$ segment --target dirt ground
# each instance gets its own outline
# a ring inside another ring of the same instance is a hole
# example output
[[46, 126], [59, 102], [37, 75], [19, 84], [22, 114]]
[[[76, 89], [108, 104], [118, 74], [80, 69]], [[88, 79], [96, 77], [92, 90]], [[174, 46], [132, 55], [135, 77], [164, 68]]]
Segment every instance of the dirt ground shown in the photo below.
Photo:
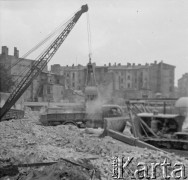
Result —
[[[27, 112], [25, 119], [0, 122], [0, 179], [5, 180], [11, 179], [12, 180], [30, 180], [34, 179], [51, 180], [57, 180], [62, 179], [71, 180], [100, 179], [104, 180], [108, 179], [112, 179], [113, 170], [112, 159], [117, 156], [127, 158], [135, 157], [129, 167], [133, 171], [136, 169], [138, 162], [144, 162], [148, 164], [159, 162], [163, 162], [165, 158], [173, 164], [177, 162], [181, 162], [186, 166], [185, 171], [188, 176], [188, 160], [182, 157], [179, 157], [173, 154], [169, 154], [130, 146], [115, 140], [110, 137], [99, 138], [98, 135], [103, 131], [99, 130], [92, 131], [88, 129], [79, 129], [73, 126], [65, 126], [61, 125], [57, 126], [43, 126], [38, 123], [38, 114], [33, 112]], [[17, 168], [13, 166], [6, 167], [9, 165], [40, 163], [44, 163], [45, 162], [52, 162], [51, 164], [31, 167], [21, 167]], [[157, 168], [157, 179], [162, 179], [162, 170]], [[127, 174], [123, 179], [132, 179]], [[167, 169], [172, 171], [172, 166]], [[52, 163], [57, 161], [59, 163]]]

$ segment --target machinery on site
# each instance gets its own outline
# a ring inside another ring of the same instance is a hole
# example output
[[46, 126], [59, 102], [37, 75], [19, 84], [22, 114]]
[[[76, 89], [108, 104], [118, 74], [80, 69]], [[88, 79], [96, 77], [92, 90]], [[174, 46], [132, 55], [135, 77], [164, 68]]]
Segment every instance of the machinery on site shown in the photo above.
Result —
[[[38, 76], [47, 65], [48, 63], [54, 55], [64, 41], [71, 31], [83, 13], [87, 12], [88, 11], [88, 7], [87, 5], [83, 5], [79, 11], [74, 14], [72, 18], [71, 18], [67, 21], [65, 29], [63, 29], [63, 30], [53, 42], [45, 50], [34, 62], [31, 68], [27, 71], [25, 75], [19, 82], [8, 98], [3, 106], [0, 110], [0, 121], [7, 120], [15, 117], [16, 116], [12, 114], [11, 108], [16, 102], [23, 94], [30, 85], [33, 80]], [[6, 115], [9, 111], [9, 114], [8, 119]]]
[[85, 86], [85, 99], [86, 103], [89, 102], [93, 101], [97, 99], [99, 94], [96, 81], [94, 65], [91, 62], [91, 58], [89, 55], [89, 63], [87, 65], [87, 72]]
[[123, 133], [116, 129], [120, 129], [121, 124], [119, 124], [114, 121], [105, 120], [104, 125], [105, 123], [104, 131], [101, 136], [107, 135], [128, 144], [141, 147], [144, 147], [157, 150], [163, 150], [176, 153], [183, 156], [188, 157], [188, 131], [182, 128], [185, 121], [185, 117], [181, 115], [177, 114], [168, 114], [160, 113], [157, 111], [150, 112], [149, 110], [143, 108], [139, 108], [139, 106], [132, 105], [127, 101], [127, 107], [129, 114], [129, 118], [126, 124], [130, 124], [130, 134], [132, 135], [128, 136], [125, 132], [126, 126]]
[[[40, 115], [40, 120], [43, 124], [47, 125], [68, 124], [73, 124], [79, 127], [83, 127], [87, 126], [92, 127], [103, 127], [104, 122], [104, 118], [118, 118], [122, 119], [123, 115], [121, 107], [114, 105], [102, 105], [96, 109], [94, 108], [93, 104], [97, 99], [99, 95], [95, 75], [95, 69], [94, 65], [91, 61], [91, 52], [89, 55], [89, 63], [87, 64], [86, 79], [84, 91], [85, 97], [85, 103], [78, 106], [74, 105], [70, 106], [68, 102], [66, 106], [60, 107], [47, 107], [44, 113]], [[13, 115], [11, 108], [22, 95], [32, 82], [46, 66], [70, 32], [82, 14], [88, 11], [88, 5], [83, 5], [80, 10], [76, 13], [74, 15], [67, 23], [66, 27], [42, 54], [36, 61], [34, 61], [33, 65], [29, 70], [10, 95], [1, 110], [0, 115], [1, 121], [11, 119], [16, 118], [15, 113]], [[92, 112], [88, 110], [92, 108]], [[17, 118], [21, 118], [18, 115]]]
[[86, 78], [84, 94], [85, 101], [84, 102], [79, 104], [73, 103], [70, 107], [70, 103], [65, 104], [67, 105], [56, 107], [47, 107], [45, 111], [40, 116], [40, 117], [39, 121], [44, 125], [61, 125], [59, 124], [68, 125], [74, 125], [80, 128], [86, 127], [93, 128], [103, 128], [104, 126], [104, 119], [111, 119], [111, 117], [114, 121], [118, 121], [122, 123], [121, 124], [119, 131], [121, 131], [124, 129], [126, 121], [122, 108], [120, 106], [113, 104], [102, 104], [102, 102], [100, 102], [99, 92], [97, 86], [95, 75], [95, 71], [94, 66], [91, 62], [91, 58], [89, 56], [89, 62], [87, 65], [86, 73]]
[[[106, 118], [121, 122], [121, 125], [119, 131], [123, 130], [125, 126], [126, 121], [123, 112], [122, 108], [120, 106], [112, 104], [103, 104], [100, 100], [100, 96], [97, 84], [95, 73], [95, 66], [91, 61], [91, 45], [89, 42], [89, 61], [86, 67], [86, 78], [84, 90], [83, 95], [84, 93], [84, 102], [79, 104], [79, 105], [75, 103], [70, 106], [70, 103], [65, 104], [67, 105], [56, 107], [47, 107], [44, 113], [40, 115], [40, 117], [39, 121], [44, 125], [61, 125], [59, 124], [68, 125], [74, 125], [80, 128], [84, 127], [95, 128], [103, 128], [104, 126], [104, 119], [107, 119]], [[90, 42], [90, 36], [88, 38]], [[89, 28], [88, 32], [90, 32]], [[90, 35], [89, 33], [87, 34]]]
[[121, 124], [120, 129], [116, 129], [121, 132], [123, 131], [126, 124], [126, 120], [122, 110], [120, 106], [111, 104], [113, 105], [106, 104], [108, 105], [103, 105], [93, 113], [89, 113], [84, 110], [86, 110], [83, 105], [78, 106], [74, 105], [71, 108], [67, 103], [67, 108], [65, 107], [47, 108], [45, 112], [44, 113], [40, 115], [40, 117], [39, 121], [44, 125], [61, 125], [59, 124], [66, 125], [74, 125], [80, 128], [86, 128], [84, 127], [95, 128], [104, 128], [104, 120], [107, 119], [112, 119], [117, 122], [121, 122]]
[[[95, 77], [95, 73], [94, 66], [91, 62], [91, 56], [87, 67], [87, 74], [85, 90], [85, 103], [75, 110], [75, 106], [66, 109], [65, 107], [53, 108], [47, 108], [44, 114], [41, 115], [40, 120], [43, 124], [49, 125], [68, 124], [73, 124], [79, 127], [101, 127], [105, 129], [101, 136], [108, 135], [116, 139], [135, 146], [146, 147], [153, 149], [184, 150], [187, 152], [188, 148], [187, 132], [182, 130], [182, 125], [184, 121], [184, 118], [176, 114], [170, 114], [153, 112], [149, 109], [145, 107], [141, 108], [127, 102], [127, 108], [129, 115], [129, 117], [124, 116], [122, 108], [117, 105], [105, 105], [97, 106], [96, 110], [93, 105], [94, 105], [99, 95]], [[65, 28], [37, 59], [29, 69], [12, 92], [1, 109], [0, 112], [0, 121], [16, 118], [20, 118], [24, 114], [14, 111], [11, 109], [17, 101], [30, 85], [33, 80], [39, 75], [46, 66], [56, 52], [69, 34], [83, 13], [88, 11], [88, 5], [83, 5], [79, 11], [75, 13], [71, 19], [67, 23]], [[130, 124], [132, 135], [131, 137], [122, 133], [126, 127], [126, 124]]]
[[[142, 140], [143, 141], [159, 148], [170, 149], [188, 150], [188, 140], [187, 138], [183, 138], [183, 136], [188, 137], [188, 133], [182, 131], [182, 126], [185, 118], [176, 114], [166, 114], [144, 113], [140, 113], [133, 119], [133, 123], [134, 123], [137, 130], [135, 136]], [[182, 137], [180, 135], [181, 133]]]

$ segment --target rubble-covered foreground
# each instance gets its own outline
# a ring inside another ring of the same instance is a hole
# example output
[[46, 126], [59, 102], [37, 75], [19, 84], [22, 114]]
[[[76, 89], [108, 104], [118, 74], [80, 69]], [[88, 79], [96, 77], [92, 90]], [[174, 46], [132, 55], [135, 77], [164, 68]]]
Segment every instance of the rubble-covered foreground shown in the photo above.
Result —
[[[185, 175], [188, 175], [188, 161], [181, 157], [176, 156], [173, 154], [167, 154], [150, 150], [130, 146], [115, 140], [109, 137], [101, 138], [98, 137], [100, 130], [94, 131], [94, 133], [87, 129], [79, 129], [73, 126], [65, 126], [61, 125], [57, 126], [43, 126], [38, 123], [38, 116], [30, 111], [25, 119], [17, 120], [13, 120], [5, 122], [0, 122], [0, 179], [29, 180], [33, 179], [52, 180], [66, 179], [69, 180], [102, 179], [113, 179], [112, 174], [113, 170], [112, 165], [112, 158], [115, 156], [124, 157], [125, 159], [134, 157], [133, 161], [129, 164], [129, 169], [136, 170], [138, 162], [146, 162], [149, 167], [150, 163], [163, 162], [165, 158], [173, 164], [177, 162], [182, 162], [186, 166]], [[58, 163], [47, 166], [31, 167], [23, 167], [11, 170], [13, 176], [5, 176], [7, 172], [3, 169], [6, 165], [15, 164], [40, 163], [43, 162], [53, 162], [58, 160]], [[157, 172], [158, 179], [162, 179], [162, 170], [159, 168]], [[132, 178], [125, 174], [125, 179], [130, 179]], [[169, 172], [171, 172], [173, 167], [168, 167]], [[13, 173], [19, 169], [19, 173]]]

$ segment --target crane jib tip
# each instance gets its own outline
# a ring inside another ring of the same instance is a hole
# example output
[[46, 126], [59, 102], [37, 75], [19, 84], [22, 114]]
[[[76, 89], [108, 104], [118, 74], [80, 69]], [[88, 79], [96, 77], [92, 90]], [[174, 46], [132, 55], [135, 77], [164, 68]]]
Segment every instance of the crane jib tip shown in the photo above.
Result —
[[82, 5], [81, 10], [83, 13], [88, 11], [88, 5], [86, 4], [84, 5]]

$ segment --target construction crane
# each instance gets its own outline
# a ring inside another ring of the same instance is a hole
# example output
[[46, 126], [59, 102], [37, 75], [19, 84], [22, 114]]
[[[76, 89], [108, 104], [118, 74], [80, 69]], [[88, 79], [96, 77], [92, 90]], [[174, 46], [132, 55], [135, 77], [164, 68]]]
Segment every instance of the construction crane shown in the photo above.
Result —
[[86, 102], [90, 101], [94, 101], [98, 98], [98, 94], [99, 94], [97, 85], [95, 73], [95, 69], [94, 65], [91, 61], [92, 49], [91, 36], [90, 23], [89, 19], [89, 15], [87, 13], [87, 23], [88, 39], [89, 56], [89, 63], [87, 65], [86, 70], [86, 74], [85, 91], [84, 89], [85, 93], [85, 100]]
[[88, 10], [88, 5], [86, 4], [87, 5], [83, 5], [79, 11], [75, 13], [73, 17], [69, 20], [69, 22], [65, 28], [60, 34], [53, 42], [37, 59], [33, 64], [33, 65], [22, 79], [15, 88], [12, 92], [2, 108], [1, 107], [0, 116], [0, 121], [2, 121], [5, 115], [11, 108], [22, 95], [30, 85], [34, 79], [38, 76], [47, 65], [48, 63], [59, 48], [71, 31], [83, 13], [87, 12]]
[[92, 101], [97, 99], [98, 95], [98, 90], [96, 81], [95, 72], [95, 68], [93, 64], [91, 63], [91, 59], [89, 56], [89, 63], [87, 65], [86, 79], [85, 88], [85, 95], [86, 101]]

